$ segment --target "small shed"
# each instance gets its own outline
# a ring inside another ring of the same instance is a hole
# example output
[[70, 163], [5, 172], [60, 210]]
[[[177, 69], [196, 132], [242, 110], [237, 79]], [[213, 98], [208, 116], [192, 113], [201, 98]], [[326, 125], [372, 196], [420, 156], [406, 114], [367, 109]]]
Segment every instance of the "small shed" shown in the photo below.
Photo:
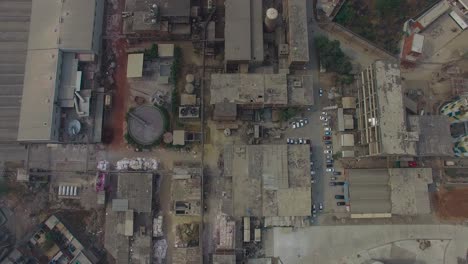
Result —
[[185, 131], [183, 130], [174, 130], [173, 133], [173, 145], [177, 145], [184, 146], [185, 144]]
[[235, 121], [237, 117], [237, 105], [233, 103], [223, 102], [224, 103], [219, 103], [215, 104], [214, 109], [213, 116], [213, 120], [218, 121]]
[[158, 44], [158, 54], [160, 58], [172, 58], [174, 55], [174, 44]]
[[354, 135], [352, 134], [342, 134], [341, 137], [341, 146], [346, 147], [350, 147], [354, 146]]
[[143, 69], [143, 62], [144, 54], [142, 53], [138, 53], [134, 54], [128, 54], [127, 69], [127, 78], [135, 78], [142, 77]]
[[355, 153], [354, 150], [343, 150], [342, 153], [342, 158], [353, 158], [355, 157]]

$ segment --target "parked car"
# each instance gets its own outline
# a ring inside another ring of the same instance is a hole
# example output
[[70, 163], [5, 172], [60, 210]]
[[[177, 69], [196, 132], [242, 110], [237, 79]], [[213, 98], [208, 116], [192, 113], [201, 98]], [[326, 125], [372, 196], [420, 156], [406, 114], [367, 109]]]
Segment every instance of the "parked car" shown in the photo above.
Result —
[[291, 124], [291, 128], [294, 129], [298, 127], [298, 124], [296, 122], [292, 122]]
[[315, 164], [314, 163], [313, 161], [310, 161], [310, 165], [311, 167]]
[[314, 184], [315, 183], [315, 179], [313, 178], [311, 178], [311, 183]]
[[337, 171], [332, 174], [338, 176], [341, 175], [341, 172], [337, 172]]
[[335, 177], [331, 177], [330, 180], [335, 181], [336, 181], [337, 178]]
[[316, 206], [314, 203], [312, 207], [312, 212], [316, 212]]
[[311, 144], [311, 140], [310, 139], [306, 139], [306, 144]]
[[345, 182], [336, 182], [335, 181], [336, 185], [341, 185], [341, 186], [345, 184]]
[[325, 116], [328, 115], [328, 113], [324, 111], [320, 114]]
[[303, 121], [305, 125], [309, 123], [309, 122], [308, 118], [304, 118]]
[[323, 136], [323, 140], [331, 140], [331, 136]]
[[333, 172], [334, 170], [334, 168], [328, 168], [327, 167], [326, 172]]
[[332, 164], [334, 161], [333, 159], [328, 159], [327, 158], [326, 163]]
[[332, 168], [333, 166], [333, 164], [327, 163], [326, 166], [328, 168]]
[[332, 159], [332, 156], [330, 155], [326, 155], [326, 159]]
[[298, 139], [299, 144], [303, 144], [306, 142], [301, 138]]
[[331, 150], [324, 150], [324, 154], [333, 154], [333, 151]]
[[332, 141], [327, 140], [323, 142], [325, 143], [323, 144], [327, 145], [331, 145], [332, 143]]
[[320, 97], [323, 96], [323, 90], [321, 89], [319, 89], [319, 95]]
[[335, 199], [345, 199], [344, 195], [335, 195]]
[[314, 175], [317, 173], [315, 171], [311, 170], [311, 173], [309, 174]]
[[294, 140], [290, 138], [287, 138], [287, 144], [294, 144]]
[[331, 131], [325, 131], [325, 135], [327, 136], [331, 136]]
[[329, 182], [330, 187], [331, 186], [335, 186], [336, 184], [336, 182]]
[[332, 149], [332, 145], [326, 145], [326, 149]]
[[320, 203], [319, 206], [319, 210], [323, 210], [323, 203]]
[[347, 204], [344, 202], [337, 202], [337, 206], [344, 206]]
[[329, 127], [324, 127], [324, 131], [331, 131], [331, 128]]

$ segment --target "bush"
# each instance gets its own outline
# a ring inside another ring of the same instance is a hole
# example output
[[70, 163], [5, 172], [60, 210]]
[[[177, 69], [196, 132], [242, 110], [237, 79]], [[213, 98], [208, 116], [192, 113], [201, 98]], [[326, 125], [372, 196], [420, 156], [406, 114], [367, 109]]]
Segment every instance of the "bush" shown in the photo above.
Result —
[[339, 23], [345, 25], [354, 20], [356, 16], [356, 13], [349, 2], [346, 2], [343, 6], [338, 14], [336, 15], [335, 20]]
[[174, 50], [174, 57], [173, 62], [171, 66], [170, 82], [176, 87], [177, 81], [180, 75], [180, 72], [182, 64], [182, 51], [180, 47], [176, 46]]
[[148, 50], [149, 49], [145, 49], [144, 54], [145, 59], [150, 60], [156, 59], [159, 58], [158, 49], [158, 45], [156, 44], [152, 44], [151, 48]]
[[297, 108], [295, 108], [289, 107], [291, 108], [282, 109], [281, 112], [281, 116], [280, 116], [282, 121], [286, 121], [297, 115], [299, 111]]

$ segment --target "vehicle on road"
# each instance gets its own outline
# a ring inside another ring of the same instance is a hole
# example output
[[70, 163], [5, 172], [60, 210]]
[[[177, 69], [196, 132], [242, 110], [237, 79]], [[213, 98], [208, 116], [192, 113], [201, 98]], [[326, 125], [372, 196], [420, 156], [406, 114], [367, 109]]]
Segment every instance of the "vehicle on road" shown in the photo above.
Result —
[[315, 171], [311, 170], [310, 174], [313, 175], [317, 174], [316, 173]]
[[341, 172], [334, 172], [333, 175], [339, 176], [340, 174], [341, 176]]
[[331, 131], [331, 128], [329, 127], [324, 127], [324, 131]]
[[312, 207], [312, 212], [314, 212], [315, 214], [316, 210], [316, 206], [314, 203]]
[[331, 177], [330, 180], [332, 181], [336, 181], [337, 178], [335, 177]]
[[314, 164], [314, 162], [312, 161], [310, 161], [310, 166], [313, 166]]
[[324, 154], [333, 154], [333, 151], [331, 150], [324, 150]]
[[323, 142], [325, 143], [323, 144], [327, 145], [331, 145], [332, 143], [332, 141], [327, 140]]
[[292, 122], [291, 124], [291, 128], [294, 129], [298, 127], [298, 124], [296, 122]]
[[311, 183], [314, 184], [315, 183], [315, 179], [313, 178], [311, 178]]
[[304, 139], [300, 138], [298, 140], [299, 144], [305, 144], [305, 143]]
[[287, 144], [294, 144], [294, 140], [290, 138], [287, 138]]
[[344, 202], [337, 202], [337, 206], [344, 206], [347, 204]]
[[345, 199], [344, 195], [335, 195], [335, 199]]
[[326, 163], [331, 164], [335, 161], [332, 159], [328, 159], [327, 158]]
[[326, 149], [332, 149], [332, 146], [330, 145], [326, 145]]
[[324, 121], [328, 121], [328, 118], [325, 116], [320, 116], [320, 120]]
[[333, 172], [334, 170], [334, 168], [328, 168], [327, 167], [326, 172]]
[[325, 134], [327, 136], [331, 136], [331, 131], [326, 131]]
[[328, 168], [332, 168], [333, 166], [333, 164], [329, 163], [327, 163], [326, 166]]
[[323, 96], [323, 90], [321, 89], [319, 89], [319, 95], [320, 97]]
[[335, 182], [336, 185], [340, 185], [341, 186], [345, 184], [345, 182]]
[[332, 156], [330, 155], [326, 155], [326, 159], [332, 159]]
[[324, 115], [324, 116], [328, 115], [328, 113], [324, 111], [320, 113], [322, 114], [320, 115]]
[[319, 206], [319, 210], [322, 211], [323, 209], [323, 203], [320, 203]]
[[331, 140], [331, 136], [323, 136], [323, 140], [327, 140], [327, 141]]
[[329, 185], [332, 186], [336, 186], [336, 182], [329, 182]]

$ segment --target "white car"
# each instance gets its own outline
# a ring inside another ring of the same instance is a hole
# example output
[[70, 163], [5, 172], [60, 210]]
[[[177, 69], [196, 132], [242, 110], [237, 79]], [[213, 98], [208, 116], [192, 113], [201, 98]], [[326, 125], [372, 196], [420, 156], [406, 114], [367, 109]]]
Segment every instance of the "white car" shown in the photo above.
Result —
[[316, 183], [315, 182], [314, 178], [312, 178], [311, 181], [312, 184]]
[[320, 116], [320, 120], [324, 121], [328, 121], [328, 118], [325, 116]]
[[320, 113], [325, 116], [328, 115], [328, 114], [329, 113], [325, 112]]
[[294, 129], [298, 127], [298, 124], [296, 122], [292, 122], [291, 124], [291, 128]]
[[301, 138], [298, 139], [298, 144], [304, 144], [305, 142], [305, 140]]
[[331, 177], [330, 180], [332, 181], [336, 181], [338, 179], [335, 177]]
[[306, 118], [304, 119], [303, 120], [305, 125], [309, 123], [308, 119]]
[[332, 146], [330, 145], [326, 145], [326, 149], [332, 149]]
[[332, 158], [332, 156], [330, 155], [326, 155], [326, 159], [331, 160]]
[[316, 174], [315, 171], [311, 170], [311, 173], [309, 174], [314, 175]]
[[319, 210], [323, 210], [323, 204], [321, 202], [319, 205]]
[[326, 172], [334, 172], [334, 168], [326, 168]]
[[287, 138], [287, 144], [293, 144], [294, 143], [293, 139], [289, 138]]
[[324, 154], [331, 154], [334, 152], [331, 150], [324, 150]]
[[310, 166], [313, 166], [314, 162], [312, 160], [310, 163]]
[[331, 128], [329, 127], [324, 127], [324, 131], [331, 131]]

